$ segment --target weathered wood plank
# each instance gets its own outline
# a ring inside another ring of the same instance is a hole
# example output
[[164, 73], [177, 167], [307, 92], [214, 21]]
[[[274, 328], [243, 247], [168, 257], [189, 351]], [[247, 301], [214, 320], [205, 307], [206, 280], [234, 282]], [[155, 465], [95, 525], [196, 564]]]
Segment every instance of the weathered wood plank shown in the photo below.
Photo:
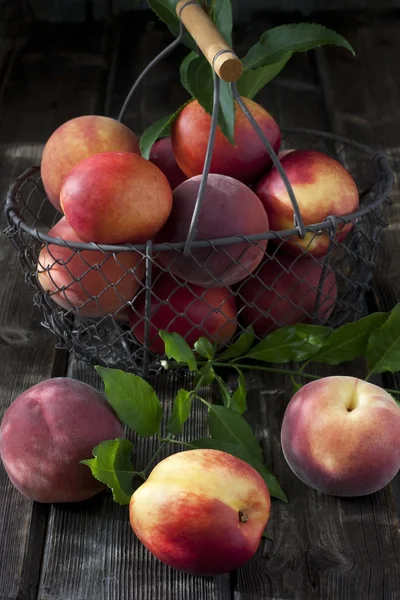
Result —
[[[139, 600], [230, 600], [230, 577], [198, 579], [171, 570], [152, 557], [135, 537], [130, 527], [127, 508], [116, 505], [106, 493], [76, 507], [51, 506], [38, 600], [102, 600], [126, 598]], [[135, 23], [128, 19], [124, 24], [119, 38], [120, 44], [114, 76], [115, 81], [109, 101], [109, 114], [115, 117], [120, 110], [123, 100], [135, 77], [156, 53], [169, 43], [171, 38], [162, 25], [154, 26], [151, 41], [143, 20]], [[182, 101], [176, 97], [182, 93], [177, 83], [179, 75], [177, 57], [166, 61], [158, 70], [149, 76], [130, 105], [124, 122], [138, 132], [155, 120], [173, 110]], [[154, 383], [160, 399], [168, 412], [171, 408], [172, 400], [183, 381], [172, 381], [162, 376]], [[68, 375], [100, 388], [100, 381], [93, 369], [71, 358]], [[138, 469], [143, 468], [156, 448], [155, 439], [135, 441]], [[194, 416], [188, 429], [189, 439], [205, 435], [204, 411], [200, 410]]]
[[[400, 269], [397, 257], [400, 251], [400, 239], [398, 233], [400, 221], [400, 197], [398, 185], [400, 170], [400, 138], [399, 115], [400, 83], [397, 74], [391, 67], [400, 57], [400, 47], [395, 20], [361, 22], [356, 28], [345, 27], [344, 34], [350, 39], [356, 50], [356, 60], [342, 54], [334, 56], [330, 53], [320, 52], [320, 65], [333, 128], [339, 133], [346, 135], [382, 151], [388, 158], [395, 174], [396, 184], [392, 194], [393, 206], [388, 209], [387, 214], [389, 225], [382, 235], [382, 247], [377, 258], [372, 290], [375, 303], [379, 310], [391, 310], [396, 303], [400, 301]], [[399, 388], [400, 378], [385, 375], [383, 379], [389, 387]], [[338, 88], [339, 82], [349, 92], [341, 94]]]
[[[357, 58], [350, 61], [345, 55], [334, 58], [330, 52], [319, 52], [319, 63], [332, 125], [335, 131], [358, 140], [384, 152], [388, 158], [395, 175], [395, 185], [392, 196], [393, 204], [387, 212], [387, 218], [389, 225], [382, 235], [382, 247], [378, 255], [372, 285], [371, 304], [379, 310], [385, 311], [390, 310], [400, 301], [399, 264], [397, 259], [400, 249], [400, 241], [398, 233], [400, 221], [400, 197], [398, 184], [400, 172], [400, 130], [398, 122], [400, 86], [397, 74], [390, 66], [400, 59], [400, 47], [395, 20], [360, 20], [357, 27], [344, 26], [343, 32], [355, 47]], [[382, 378], [383, 384], [392, 389], [400, 389], [400, 374], [384, 374]], [[400, 515], [400, 476], [391, 484], [395, 494], [398, 515]], [[338, 93], [337, 86], [339, 81], [348, 89], [348, 93], [342, 95]]]
[[[300, 482], [287, 467], [280, 448], [280, 429], [285, 407], [291, 395], [290, 382], [278, 377], [261, 377], [255, 374], [251, 399], [251, 418], [263, 441], [267, 464], [272, 468], [289, 496], [289, 505], [274, 501], [268, 529], [275, 541], [263, 541], [255, 559], [238, 572], [237, 597], [241, 600], [276, 598], [295, 600], [320, 599], [354, 599], [399, 598], [398, 582], [399, 573], [395, 558], [399, 550], [398, 520], [393, 489], [389, 486], [381, 492], [362, 499], [339, 499], [317, 493]], [[329, 118], [311, 54], [293, 59], [282, 74], [258, 96], [257, 100], [273, 113], [283, 128], [293, 126], [329, 130]], [[314, 368], [313, 372], [321, 376], [339, 373], [361, 377], [365, 376], [365, 365], [361, 362], [341, 368], [331, 369], [322, 367]], [[339, 76], [334, 83], [338, 96], [345, 97], [350, 87], [358, 88], [349, 80], [344, 85]]]
[[[52, 506], [46, 539], [46, 550], [42, 567], [42, 577], [38, 600], [117, 600], [124, 598], [137, 600], [230, 600], [230, 576], [214, 578], [196, 578], [170, 569], [154, 558], [135, 537], [130, 527], [128, 509], [115, 504], [108, 494], [104, 493], [89, 501], [74, 507]], [[169, 376], [161, 375], [155, 381], [155, 388], [168, 416], [172, 400], [180, 386], [190, 384], [189, 380], [171, 380]], [[68, 375], [102, 389], [94, 369], [71, 359]], [[135, 442], [137, 466], [139, 470], [144, 467], [156, 449], [156, 441], [131, 438]], [[194, 439], [205, 435], [204, 410], [195, 410], [188, 426], [187, 439]], [[209, 399], [210, 391], [205, 390]]]
[[[16, 57], [12, 68], [8, 69], [9, 79], [4, 89], [0, 110], [0, 196], [4, 199], [9, 183], [28, 166], [39, 162], [44, 142], [56, 126], [76, 114], [94, 110], [92, 89], [97, 86], [100, 70], [96, 67], [71, 69], [68, 62], [49, 61], [47, 54], [53, 40], [42, 38], [42, 53], [32, 58], [29, 45]], [[29, 387], [49, 377], [64, 374], [66, 369], [65, 353], [55, 351], [55, 338], [41, 327], [41, 314], [33, 307], [32, 300], [18, 263], [17, 252], [3, 234], [0, 238], [0, 263], [5, 276], [0, 291], [0, 377], [2, 384], [2, 394], [0, 400], [0, 418], [13, 399]], [[49, 507], [30, 502], [13, 489], [0, 464], [0, 600], [29, 600], [36, 597], [43, 543]], [[4, 230], [5, 222], [2, 213], [0, 228]]]

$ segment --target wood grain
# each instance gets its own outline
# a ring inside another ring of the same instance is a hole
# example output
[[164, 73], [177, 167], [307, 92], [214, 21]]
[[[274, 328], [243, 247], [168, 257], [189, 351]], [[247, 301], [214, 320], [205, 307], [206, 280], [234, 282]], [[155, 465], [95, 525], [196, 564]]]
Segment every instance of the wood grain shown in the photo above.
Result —
[[[282, 454], [280, 444], [280, 429], [285, 407], [292, 394], [289, 382], [281, 377], [263, 377], [254, 373], [251, 396], [251, 419], [263, 442], [266, 461], [277, 476], [289, 497], [288, 505], [274, 500], [268, 530], [275, 541], [263, 541], [256, 558], [238, 572], [237, 589], [237, 600], [277, 598], [291, 600], [328, 599], [355, 600], [400, 598], [398, 586], [399, 570], [394, 557], [400, 550], [400, 540], [395, 497], [391, 486], [369, 497], [357, 499], [339, 499], [316, 492], [299, 481], [288, 468]], [[324, 130], [330, 130], [330, 116], [326, 106], [326, 100], [312, 53], [294, 58], [281, 75], [258, 95], [256, 100], [270, 110], [282, 127], [306, 127]], [[365, 377], [365, 364], [361, 361], [348, 366], [334, 368], [315, 366], [311, 372], [320, 376], [343, 374]], [[338, 97], [346, 98], [346, 91], [350, 86], [350, 79], [345, 83], [338, 77], [333, 84]], [[258, 27], [266, 27], [266, 23], [259, 23]]]
[[[135, 537], [130, 527], [127, 507], [120, 507], [113, 502], [109, 494], [105, 493], [76, 507], [52, 506], [46, 538], [46, 548], [42, 569], [38, 600], [118, 600], [125, 598], [132, 600], [222, 600], [230, 600], [230, 576], [202, 579], [189, 576], [170, 569], [155, 559]], [[134, 77], [169, 41], [169, 35], [162, 26], [153, 28], [152, 39], [136, 21], [136, 34], [132, 36], [132, 23], [128, 19], [118, 37], [121, 41], [113, 77], [115, 81], [109, 101], [109, 113], [114, 116], [119, 111], [121, 97], [127, 93]], [[179, 104], [182, 93], [178, 85], [179, 71], [176, 58], [167, 62], [158, 72], [148, 77], [127, 111], [124, 122], [138, 132], [143, 130], [144, 125], [174, 110]], [[154, 383], [158, 395], [168, 415], [175, 394], [185, 381], [172, 380], [162, 375]], [[87, 366], [71, 357], [68, 372], [69, 376], [83, 381], [101, 389], [101, 384], [93, 368]], [[156, 448], [156, 440], [133, 439], [136, 451], [135, 458], [138, 470], [144, 467]], [[187, 439], [193, 439], [204, 436], [206, 432], [203, 409], [196, 410], [188, 426]]]
[[[3, 199], [10, 182], [29, 165], [38, 163], [44, 143], [55, 127], [74, 115], [94, 111], [93, 90], [98, 84], [101, 68], [71, 68], [68, 60], [58, 61], [56, 56], [49, 57], [47, 53], [51, 39], [42, 39], [42, 50], [36, 42], [34, 50], [29, 44], [22, 48], [7, 71], [8, 75], [0, 108], [0, 194]], [[41, 326], [41, 314], [33, 306], [31, 296], [20, 269], [16, 252], [10, 241], [2, 234], [0, 240], [0, 263], [2, 272], [7, 274], [0, 289], [0, 374], [2, 389], [0, 401], [0, 417], [15, 397], [31, 386], [49, 377], [64, 374], [66, 367], [65, 354], [55, 351], [55, 338]], [[11, 486], [2, 465], [0, 465], [0, 600], [36, 598], [41, 557], [49, 507], [29, 502]], [[6, 226], [2, 213], [1, 230]]]

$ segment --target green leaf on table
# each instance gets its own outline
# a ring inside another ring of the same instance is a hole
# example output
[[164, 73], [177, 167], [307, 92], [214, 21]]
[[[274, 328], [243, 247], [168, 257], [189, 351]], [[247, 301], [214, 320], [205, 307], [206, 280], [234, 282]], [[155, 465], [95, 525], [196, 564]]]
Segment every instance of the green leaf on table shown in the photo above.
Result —
[[175, 398], [172, 412], [167, 423], [167, 428], [168, 432], [177, 435], [182, 434], [183, 426], [190, 417], [193, 395], [188, 391], [184, 389], [180, 389]]
[[366, 355], [370, 374], [388, 372], [396, 372], [400, 370], [400, 303], [394, 307], [386, 321], [380, 328], [372, 332], [369, 338]]
[[170, 135], [171, 126], [181, 111], [186, 106], [187, 102], [176, 111], [173, 114], [165, 116], [153, 123], [145, 130], [140, 139], [140, 149], [142, 157], [146, 159], [149, 159], [151, 149], [154, 143], [160, 138]]
[[371, 333], [382, 326], [388, 319], [388, 313], [374, 313], [353, 323], [346, 324], [333, 331], [317, 354], [313, 356], [312, 361], [334, 365], [352, 360], [365, 355], [369, 338]]
[[112, 491], [114, 501], [122, 505], [128, 505], [133, 492], [133, 487], [132, 483], [134, 474], [134, 469], [131, 460], [131, 456], [133, 445], [127, 438], [118, 438], [117, 439], [104, 441], [95, 447], [92, 451], [94, 458], [80, 461], [83, 464], [88, 466], [91, 470], [92, 474], [96, 479], [109, 487]]
[[229, 46], [233, 45], [232, 44], [232, 26], [233, 22], [232, 17], [232, 9], [231, 0], [212, 0], [212, 12], [211, 17], [217, 28]]
[[215, 378], [218, 384], [222, 399], [224, 406], [228, 408], [230, 407], [231, 399], [231, 395], [227, 385], [221, 376], [215, 374]]
[[275, 540], [274, 539], [266, 530], [262, 533], [262, 536], [261, 537], [271, 541]]
[[195, 449], [200, 448], [220, 450], [221, 451], [226, 452], [242, 460], [252, 466], [263, 478], [269, 490], [270, 495], [287, 503], [287, 497], [285, 493], [276, 478], [262, 462], [262, 458], [259, 460], [254, 456], [242, 445], [232, 442], [209, 438], [204, 438], [193, 441], [183, 443], [186, 447]]
[[[176, 12], [177, 0], [147, 0], [150, 7], [156, 14], [168, 27], [172, 34], [176, 37], [178, 37], [180, 29], [180, 20]], [[183, 37], [183, 43], [191, 49], [196, 51], [196, 43], [188, 32], [186, 30]]]
[[238, 368], [237, 370], [239, 375], [238, 378], [238, 387], [233, 393], [231, 397], [230, 405], [230, 409], [235, 411], [240, 414], [242, 414], [246, 411], [247, 407], [247, 399], [246, 380], [244, 374]]
[[208, 359], [212, 359], [215, 354], [215, 348], [207, 338], [201, 337], [194, 343], [194, 349], [198, 354], [204, 358]]
[[[203, 57], [191, 52], [185, 58], [181, 64], [180, 74], [182, 83], [187, 90], [211, 116], [212, 113], [213, 103], [213, 72], [211, 67], [207, 60]], [[220, 129], [230, 143], [234, 145], [234, 133], [235, 107], [233, 98], [229, 84], [220, 80], [220, 101], [218, 123]]]
[[211, 437], [216, 440], [237, 444], [259, 460], [262, 461], [263, 456], [261, 447], [250, 426], [244, 418], [237, 412], [223, 406], [211, 404], [209, 406], [209, 416], [208, 420], [209, 430]]
[[274, 363], [281, 363], [306, 360], [314, 356], [320, 349], [323, 345], [326, 339], [332, 332], [332, 328], [323, 326], [302, 324], [298, 324], [293, 326], [285, 326], [271, 333], [248, 352], [243, 358], [257, 360]]
[[256, 69], [245, 69], [237, 84], [237, 88], [241, 96], [252, 99], [256, 96], [259, 91], [264, 88], [266, 84], [276, 77], [285, 66], [292, 56], [293, 52], [289, 52], [281, 58], [278, 62], [259, 67]]
[[177, 362], [186, 364], [193, 373], [198, 371], [195, 355], [187, 343], [180, 335], [175, 332], [170, 332], [160, 329], [159, 334], [164, 342], [165, 348], [165, 353], [169, 359], [173, 359]]
[[238, 339], [233, 343], [219, 356], [219, 360], [222, 360], [240, 357], [248, 351], [252, 345], [254, 341], [255, 337], [252, 326], [251, 326], [244, 330]]
[[143, 437], [149, 437], [159, 432], [162, 416], [162, 407], [158, 398], [153, 388], [142, 378], [133, 374], [117, 369], [106, 368], [101, 366], [94, 367], [104, 382], [107, 399], [121, 421], [131, 429]]
[[243, 60], [244, 69], [256, 69], [263, 66], [274, 64], [283, 60], [288, 53], [301, 52], [313, 49], [323, 45], [334, 45], [346, 48], [354, 55], [354, 50], [348, 41], [338, 33], [319, 24], [311, 23], [299, 23], [279, 26], [271, 29], [262, 34], [259, 41], [250, 48]]

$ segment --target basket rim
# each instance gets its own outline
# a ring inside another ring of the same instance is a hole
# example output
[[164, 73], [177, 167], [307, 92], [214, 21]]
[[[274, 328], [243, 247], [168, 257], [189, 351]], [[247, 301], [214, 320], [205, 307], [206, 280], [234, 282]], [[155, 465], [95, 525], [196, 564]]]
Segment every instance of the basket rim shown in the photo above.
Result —
[[[29, 226], [21, 216], [18, 207], [18, 195], [22, 186], [26, 182], [28, 177], [40, 171], [40, 165], [31, 165], [11, 183], [5, 201], [4, 210], [7, 221], [12, 226], [23, 231], [31, 237], [42, 243], [53, 244], [76, 250], [95, 250], [109, 253], [137, 251], [147, 255], [151, 252], [179, 251], [184, 249], [186, 242], [167, 243], [167, 242], [155, 244], [148, 240], [145, 244], [98, 244], [94, 242], [73, 242], [50, 236], [41, 232], [37, 228]], [[337, 142], [356, 148], [371, 156], [375, 164], [375, 174], [380, 173], [385, 182], [377, 191], [377, 196], [373, 202], [354, 211], [341, 216], [328, 216], [321, 222], [305, 226], [305, 232], [322, 232], [336, 227], [339, 220], [343, 225], [364, 216], [388, 201], [394, 185], [394, 174], [384, 153], [375, 150], [369, 146], [337, 134], [312, 129], [298, 128], [282, 128], [282, 133], [307, 135]], [[292, 229], [276, 231], [270, 230], [261, 234], [239, 235], [228, 237], [193, 241], [190, 249], [211, 248], [246, 242], [255, 242], [279, 238], [284, 239], [294, 236], [299, 236], [298, 226]]]

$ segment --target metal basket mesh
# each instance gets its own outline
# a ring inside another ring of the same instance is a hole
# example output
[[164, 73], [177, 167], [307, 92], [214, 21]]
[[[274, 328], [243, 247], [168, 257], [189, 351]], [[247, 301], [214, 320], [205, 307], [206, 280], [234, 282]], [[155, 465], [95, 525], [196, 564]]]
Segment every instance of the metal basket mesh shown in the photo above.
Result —
[[[282, 147], [320, 150], [339, 160], [353, 176], [360, 193], [360, 208], [351, 218], [352, 228], [343, 241], [338, 242], [335, 233], [347, 218], [328, 218], [322, 225], [305, 228], [315, 236], [329, 236], [329, 250], [325, 256], [317, 258], [303, 248], [295, 255], [286, 253], [289, 232], [269, 232], [263, 235], [225, 239], [193, 242], [189, 256], [183, 260], [206, 284], [200, 287], [180, 279], [183, 243], [178, 245], [105, 246], [46, 239], [46, 234], [62, 216], [48, 201], [41, 183], [39, 166], [30, 168], [12, 184], [6, 202], [6, 215], [9, 223], [6, 233], [16, 248], [25, 279], [33, 292], [33, 300], [43, 313], [43, 325], [56, 335], [59, 347], [67, 349], [86, 362], [127, 370], [145, 376], [160, 369], [163, 345], [157, 330], [166, 329], [180, 333], [191, 343], [202, 335], [223, 345], [232, 342], [248, 325], [252, 325], [258, 339], [280, 326], [301, 322], [324, 324], [334, 326], [356, 320], [363, 308], [363, 300], [370, 283], [382, 228], [386, 225], [384, 217], [392, 182], [392, 174], [384, 156], [356, 143], [328, 134], [306, 131], [292, 131], [284, 134]], [[263, 260], [252, 273], [246, 271], [246, 252], [258, 246], [263, 253]], [[239, 273], [243, 278], [232, 285], [226, 285], [227, 273]]]

